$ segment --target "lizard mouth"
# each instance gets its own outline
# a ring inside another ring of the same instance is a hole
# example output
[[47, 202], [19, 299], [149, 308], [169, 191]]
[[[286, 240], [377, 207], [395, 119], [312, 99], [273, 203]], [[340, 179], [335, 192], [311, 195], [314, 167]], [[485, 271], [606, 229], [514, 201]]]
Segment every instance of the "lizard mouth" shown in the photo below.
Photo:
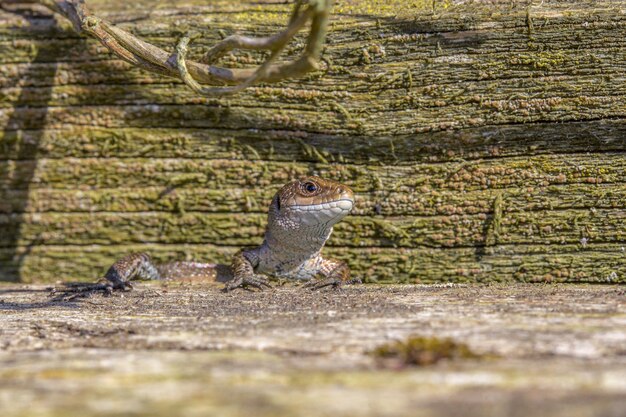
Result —
[[353, 201], [350, 199], [341, 199], [318, 204], [294, 206], [290, 207], [290, 211], [297, 213], [300, 224], [310, 226], [318, 225], [322, 224], [327, 226], [331, 226], [339, 221], [350, 212], [353, 207]]
[[311, 212], [330, 211], [334, 212], [341, 211], [350, 211], [353, 207], [353, 201], [350, 199], [340, 199], [324, 203], [307, 205], [299, 205], [293, 206], [289, 209], [296, 211], [303, 212]]

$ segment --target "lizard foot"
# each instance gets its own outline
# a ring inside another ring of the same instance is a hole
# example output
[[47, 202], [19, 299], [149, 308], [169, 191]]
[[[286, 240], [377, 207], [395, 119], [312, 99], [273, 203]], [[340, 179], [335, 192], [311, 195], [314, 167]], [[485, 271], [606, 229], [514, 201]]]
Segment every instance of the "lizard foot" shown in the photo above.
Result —
[[233, 278], [233, 279], [225, 284], [224, 291], [229, 292], [237, 288], [243, 288], [252, 287], [257, 289], [262, 290], [266, 288], [272, 288], [267, 278], [263, 276], [254, 274], [252, 275], [245, 275]]
[[338, 289], [345, 285], [359, 284], [363, 282], [358, 278], [354, 278], [347, 281], [344, 281], [339, 278], [324, 278], [320, 279], [314, 279], [309, 281], [303, 285], [303, 288], [309, 289], [312, 291], [318, 290], [327, 287], [331, 287], [334, 289]]
[[108, 283], [99, 283], [91, 284], [75, 283], [65, 284], [64, 288], [60, 289], [54, 288], [50, 291], [49, 296], [52, 297], [51, 301], [61, 301], [63, 302], [72, 301], [76, 299], [89, 297], [94, 294], [100, 293], [106, 296], [111, 295], [116, 290], [129, 291], [133, 289], [131, 282], [125, 282], [115, 285]]

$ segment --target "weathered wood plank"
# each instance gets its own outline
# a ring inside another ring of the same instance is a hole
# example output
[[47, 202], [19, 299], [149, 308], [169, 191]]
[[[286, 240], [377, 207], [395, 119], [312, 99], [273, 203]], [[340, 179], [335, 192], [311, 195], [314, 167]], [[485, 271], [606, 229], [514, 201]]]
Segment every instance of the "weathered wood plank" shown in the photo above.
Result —
[[[132, 127], [139, 128], [180, 128], [197, 129], [288, 130], [341, 135], [361, 135], [365, 133], [376, 136], [399, 135], [473, 127], [480, 124], [488, 126], [525, 123], [571, 121], [591, 119], [622, 118], [626, 115], [626, 106], [619, 96], [595, 96], [526, 99], [499, 99], [492, 101], [482, 101], [478, 95], [474, 101], [451, 106], [444, 115], [438, 106], [418, 108], [407, 107], [389, 112], [363, 111], [357, 119], [352, 110], [342, 105], [340, 99], [327, 101], [325, 105], [300, 109], [287, 107], [275, 108], [270, 112], [260, 106], [255, 108], [223, 106], [218, 104], [169, 104], [98, 106], [85, 105], [65, 107], [39, 108], [18, 107], [11, 112], [6, 111], [0, 112], [0, 123], [13, 130], [40, 128], [45, 119], [46, 126], [57, 128], [67, 125], [82, 126], [97, 125], [112, 128]], [[362, 101], [363, 108], [372, 101], [370, 96]]]
[[[609, 8], [584, 9], [584, 4], [576, 5], [566, 12], [551, 4], [549, 8], [538, 7], [534, 16], [542, 25], [528, 30], [527, 9], [519, 8], [494, 18], [492, 9], [473, 6], [477, 21], [463, 19], [466, 7], [451, 8], [425, 27], [420, 23], [429, 20], [426, 16], [408, 21], [399, 18], [365, 21], [358, 17], [342, 16], [341, 25], [331, 32], [326, 61], [333, 63], [325, 74], [286, 83], [277, 88], [259, 87], [237, 97], [212, 101], [213, 109], [175, 106], [207, 102], [178, 84], [173, 95], [171, 81], [152, 77], [141, 82], [131, 76], [126, 83], [119, 78], [120, 63], [106, 70], [106, 62], [99, 63], [101, 76], [93, 68], [93, 58], [102, 48], [93, 42], [82, 42], [94, 49], [81, 51], [91, 67], [74, 69], [78, 76], [56, 69], [52, 79], [38, 75], [36, 66], [59, 61], [59, 56], [71, 63], [82, 58], [66, 53], [78, 54], [74, 39], [7, 41], [2, 55], [18, 60], [20, 50], [26, 51], [25, 62], [33, 61], [35, 54], [39, 63], [28, 67], [30, 78], [47, 79], [54, 84], [53, 88], [20, 86], [6, 89], [4, 106], [12, 104], [19, 94], [22, 100], [33, 105], [66, 106], [103, 105], [97, 109], [86, 109], [91, 113], [96, 112], [101, 124], [114, 120], [124, 121], [123, 125], [145, 121], [135, 126], [163, 126], [160, 122], [178, 119], [180, 127], [218, 127], [209, 121], [219, 119], [220, 127], [277, 128], [267, 114], [261, 115], [257, 109], [274, 109], [284, 128], [317, 132], [322, 131], [349, 134], [411, 134], [416, 132], [497, 124], [624, 117], [622, 76], [626, 59], [622, 19]], [[47, 116], [49, 125], [85, 122], [87, 116], [79, 109], [52, 109]], [[134, 108], [118, 106], [137, 102], [165, 105], [163, 117], [153, 118]], [[163, 28], [181, 18], [162, 14], [159, 29], [152, 29], [152, 35], [160, 33], [159, 41], [174, 46], [176, 38], [163, 39]], [[7, 68], [3, 85], [15, 86], [16, 77], [25, 80], [24, 70]], [[233, 117], [241, 111], [215, 112], [215, 103], [226, 105], [231, 109], [245, 107], [246, 119]], [[138, 23], [137, 33], [149, 35], [151, 23]], [[449, 24], [448, 30], [438, 33], [433, 28], [439, 24]], [[193, 19], [202, 19], [201, 13], [193, 13], [186, 24], [193, 26]], [[41, 117], [31, 110], [24, 118], [36, 120]], [[477, 23], [489, 14], [489, 26]], [[95, 79], [79, 79], [93, 72]], [[30, 124], [16, 124], [15, 127], [30, 128]], [[76, 118], [67, 117], [66, 111], [75, 114]], [[574, 9], [585, 10], [578, 17]], [[151, 89], [144, 85], [156, 81]], [[597, 19], [606, 12], [606, 20]]]
[[[553, 210], [538, 216], [536, 212], [515, 212], [497, 215], [498, 219], [483, 214], [422, 217], [388, 217], [384, 218], [357, 216], [350, 216], [335, 227], [335, 232], [328, 244], [352, 247], [465, 247], [489, 244], [510, 245], [579, 243], [584, 238], [590, 241], [608, 243], [626, 243], [626, 211], [621, 208], [616, 210]], [[136, 213], [42, 213], [19, 215], [0, 215], [0, 226], [7, 229], [18, 220], [22, 222], [19, 239], [9, 235], [0, 236], [0, 246], [21, 245], [39, 241], [55, 245], [67, 244], [194, 243], [208, 243], [230, 245], [260, 245], [267, 214], [247, 213], [204, 213], [190, 212], [176, 216], [167, 213], [151, 212]]]
[[81, 188], [141, 187], [147, 184], [160, 187], [182, 187], [230, 190], [240, 188], [278, 187], [295, 177], [304, 176], [312, 172], [348, 183], [356, 192], [371, 191], [389, 192], [396, 190], [418, 194], [441, 190], [471, 191], [492, 189], [540, 187], [551, 185], [601, 184], [622, 183], [626, 180], [626, 159], [623, 153], [606, 153], [593, 156], [584, 154], [523, 157], [427, 164], [405, 165], [391, 167], [382, 165], [325, 164], [302, 164], [278, 162], [258, 162], [248, 161], [163, 158], [93, 158], [41, 159], [37, 161], [14, 161], [0, 162], [0, 185], [17, 189], [30, 187]]
[[394, 165], [421, 162], [448, 162], [512, 156], [601, 152], [618, 152], [626, 149], [626, 118], [561, 124], [540, 123], [525, 125], [506, 125], [398, 136], [344, 136], [278, 129], [272, 130], [249, 130], [161, 128], [87, 128], [81, 127], [38, 130], [0, 130], [0, 160], [77, 157], [154, 158], [268, 160], [280, 161], [364, 163], [382, 163]]
[[[164, 212], [176, 215], [187, 211], [200, 212], [265, 213], [274, 192], [275, 188], [235, 188], [226, 190], [191, 187], [184, 185], [180, 188], [169, 189], [156, 187], [135, 188], [87, 189], [76, 190], [72, 189], [34, 188], [27, 190], [0, 190], [0, 213], [46, 213], [149, 212]], [[507, 188], [500, 190], [478, 190], [461, 193], [454, 191], [438, 190], [432, 193], [412, 195], [405, 190], [359, 193], [353, 213], [358, 215], [413, 216], [443, 216], [493, 213], [494, 200], [498, 195], [503, 200], [502, 213], [534, 211], [540, 213], [544, 211], [573, 209], [581, 210], [616, 209], [624, 208], [625, 183], [599, 184], [593, 188], [585, 184], [564, 186], [558, 185], [536, 188]]]

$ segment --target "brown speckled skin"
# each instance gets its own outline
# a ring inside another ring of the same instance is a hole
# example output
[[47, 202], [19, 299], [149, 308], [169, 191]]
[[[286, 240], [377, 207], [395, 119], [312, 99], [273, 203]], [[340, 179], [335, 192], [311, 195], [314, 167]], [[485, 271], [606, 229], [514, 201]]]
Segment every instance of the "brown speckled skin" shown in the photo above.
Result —
[[[240, 250], [234, 257], [231, 265], [232, 279], [226, 282], [225, 290], [229, 291], [239, 287], [254, 287], [259, 289], [270, 287], [267, 276], [307, 281], [306, 287], [314, 289], [330, 286], [336, 287], [344, 283], [359, 282], [350, 280], [350, 270], [344, 262], [321, 257], [321, 250], [332, 232], [332, 227], [352, 210], [355, 196], [350, 188], [337, 182], [312, 176], [291, 182], [282, 187], [273, 198], [268, 214], [268, 223], [263, 244], [257, 248]], [[156, 265], [147, 253], [133, 253], [115, 262], [104, 276], [117, 289], [132, 288], [131, 280], [172, 279], [201, 279], [214, 281], [218, 279], [217, 265], [192, 262], [178, 262]]]

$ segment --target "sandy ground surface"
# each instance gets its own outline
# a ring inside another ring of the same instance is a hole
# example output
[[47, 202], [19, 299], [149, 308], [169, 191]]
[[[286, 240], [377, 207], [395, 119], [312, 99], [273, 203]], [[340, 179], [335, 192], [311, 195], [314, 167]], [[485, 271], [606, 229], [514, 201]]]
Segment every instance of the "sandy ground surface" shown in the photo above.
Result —
[[[626, 290], [625, 286], [547, 285], [393, 286], [361, 285], [334, 291], [315, 292], [288, 286], [258, 293], [242, 291], [224, 294], [215, 286], [171, 283], [156, 285], [142, 284], [132, 292], [105, 297], [99, 295], [69, 302], [52, 301], [46, 286], [0, 285], [0, 408], [3, 416], [114, 416], [118, 415], [323, 416], [626, 416]], [[450, 338], [467, 344], [475, 353], [487, 355], [479, 360], [452, 360], [425, 367], [382, 367], [370, 352], [382, 344], [412, 336]]]

